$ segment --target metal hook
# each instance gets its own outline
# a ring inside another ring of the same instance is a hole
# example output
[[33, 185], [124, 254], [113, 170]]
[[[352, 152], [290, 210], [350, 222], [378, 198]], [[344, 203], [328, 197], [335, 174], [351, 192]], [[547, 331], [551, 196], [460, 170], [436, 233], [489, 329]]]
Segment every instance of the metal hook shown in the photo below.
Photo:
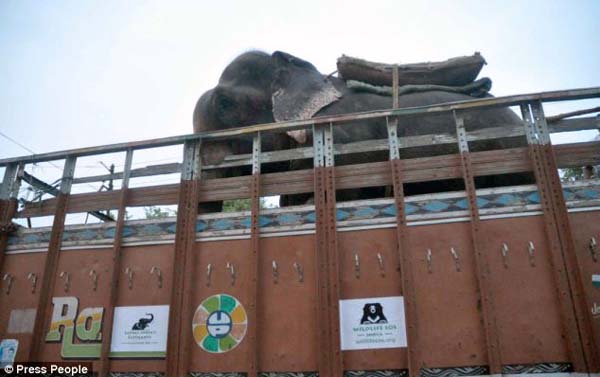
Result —
[[428, 273], [432, 273], [432, 253], [431, 249], [428, 248], [427, 250], [426, 257], [427, 263], [427, 267]]
[[384, 277], [385, 277], [385, 270], [383, 256], [382, 257], [381, 253], [377, 253], [377, 257], [380, 271], [381, 276]]
[[236, 277], [235, 268], [233, 263], [227, 262], [226, 267], [230, 272], [231, 280], [231, 285], [234, 286], [235, 284]]
[[9, 295], [14, 279], [14, 278], [11, 274], [7, 273], [3, 276], [3, 280], [6, 281], [8, 281], [8, 283], [5, 291], [6, 295]]
[[70, 275], [68, 272], [62, 271], [59, 276], [61, 278], [65, 277], [64, 290], [66, 292], [70, 291], [69, 290], [70, 284]]
[[461, 269], [460, 260], [457, 252], [454, 247], [453, 248], [452, 246], [450, 251], [453, 257], [454, 258], [456, 271], [459, 271], [460, 273]]
[[276, 285], [278, 282], [279, 275], [278, 266], [277, 262], [274, 259], [272, 262], [272, 268], [273, 280]]
[[529, 260], [531, 266], [534, 267], [535, 267], [535, 260], [534, 255], [535, 251], [535, 247], [532, 241], [531, 240], [528, 244], [528, 248]]
[[156, 266], [152, 266], [150, 273], [151, 275], [155, 273], [157, 274], [158, 282], [158, 287], [159, 289], [162, 288], [163, 284], [163, 279], [162, 272], [159, 267]]
[[304, 280], [304, 271], [302, 265], [301, 266], [298, 262], [294, 262], [293, 265], [298, 274], [298, 280], [299, 282], [303, 282]]
[[509, 249], [507, 244], [505, 243], [502, 244], [501, 252], [503, 259], [503, 263], [505, 268], [508, 268], [508, 253]]
[[32, 288], [31, 293], [35, 293], [37, 284], [37, 279], [38, 281], [37, 274], [35, 273], [29, 273], [27, 277], [27, 279], [32, 281]]
[[360, 277], [360, 261], [359, 256], [356, 252], [354, 255], [354, 264], [355, 276], [358, 280]]
[[133, 270], [129, 267], [128, 266], [125, 270], [125, 274], [127, 275], [128, 281], [128, 288], [131, 290], [133, 286]]
[[92, 279], [93, 285], [93, 291], [96, 291], [97, 289], [97, 285], [98, 275], [94, 269], [91, 269], [89, 273], [89, 275]]
[[597, 246], [597, 242], [595, 238], [596, 237], [591, 237], [589, 245], [589, 249], [592, 256], [594, 262], [597, 262], [597, 249], [596, 251]]
[[212, 268], [212, 264], [209, 263], [207, 266], [206, 274], [207, 282], [206, 286], [209, 287], [210, 287], [211, 282]]

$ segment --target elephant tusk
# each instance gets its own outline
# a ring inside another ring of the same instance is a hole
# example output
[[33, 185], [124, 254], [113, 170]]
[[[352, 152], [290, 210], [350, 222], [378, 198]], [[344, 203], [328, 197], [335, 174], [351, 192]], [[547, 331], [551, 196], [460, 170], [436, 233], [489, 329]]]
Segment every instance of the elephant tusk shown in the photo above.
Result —
[[295, 140], [300, 144], [305, 144], [307, 141], [307, 131], [305, 130], [297, 130], [293, 131], [286, 131], [287, 135], [291, 137]]

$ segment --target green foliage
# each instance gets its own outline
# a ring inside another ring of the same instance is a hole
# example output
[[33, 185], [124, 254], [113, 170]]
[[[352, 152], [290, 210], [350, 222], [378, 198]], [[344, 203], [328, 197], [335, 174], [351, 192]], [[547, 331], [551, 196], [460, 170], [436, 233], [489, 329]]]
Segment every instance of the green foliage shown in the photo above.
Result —
[[561, 178], [563, 182], [570, 182], [582, 180], [584, 178], [583, 169], [580, 167], [576, 168], [569, 168], [561, 169], [562, 171], [562, 176]]
[[177, 210], [165, 209], [163, 209], [159, 207], [149, 206], [151, 207], [144, 207], [145, 218], [148, 219], [158, 219], [162, 218], [173, 217], [177, 215]]
[[[229, 212], [250, 211], [251, 209], [251, 199], [236, 199], [234, 200], [227, 200], [223, 202], [223, 212]], [[265, 198], [261, 198], [260, 203], [260, 207], [264, 209], [265, 208], [272, 208], [273, 206], [266, 202]]]

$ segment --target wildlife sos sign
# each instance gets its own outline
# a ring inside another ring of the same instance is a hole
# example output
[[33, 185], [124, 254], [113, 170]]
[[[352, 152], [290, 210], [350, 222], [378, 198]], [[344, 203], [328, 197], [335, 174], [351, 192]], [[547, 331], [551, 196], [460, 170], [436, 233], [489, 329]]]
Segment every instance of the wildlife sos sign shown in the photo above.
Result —
[[402, 296], [393, 296], [391, 297], [383, 297], [340, 300], [340, 333], [342, 350], [378, 349], [407, 347], [407, 343], [404, 305], [404, 300]]
[[115, 308], [111, 344], [111, 349], [110, 356], [116, 358], [158, 358], [165, 357], [167, 340], [169, 309], [169, 305], [158, 305], [154, 306], [128, 306]]

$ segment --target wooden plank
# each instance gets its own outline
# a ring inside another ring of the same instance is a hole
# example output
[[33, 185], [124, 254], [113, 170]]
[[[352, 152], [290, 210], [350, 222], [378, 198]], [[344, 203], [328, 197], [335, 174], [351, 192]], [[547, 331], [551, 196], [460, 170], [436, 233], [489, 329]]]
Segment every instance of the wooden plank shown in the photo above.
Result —
[[314, 124], [325, 124], [393, 116], [406, 116], [420, 114], [438, 114], [451, 112], [455, 110], [478, 109], [513, 106], [532, 101], [539, 101], [546, 102], [594, 98], [600, 97], [600, 87], [587, 88], [537, 93], [499, 97], [495, 97], [418, 107], [373, 111], [343, 115], [319, 117], [308, 120], [265, 124], [197, 134], [184, 135], [165, 138], [84, 148], [26, 156], [0, 159], [0, 166], [4, 166], [10, 163], [17, 162], [27, 163], [48, 161], [65, 158], [67, 156], [79, 157], [100, 154], [120, 152], [130, 149], [134, 150], [180, 144], [188, 140], [209, 139], [216, 139], [253, 134], [257, 132], [277, 131], [282, 132], [298, 129], [308, 128]]
[[464, 120], [460, 114], [454, 113], [459, 147], [461, 158], [461, 163], [463, 179], [468, 200], [470, 219], [471, 236], [473, 248], [481, 307], [481, 311], [485, 337], [485, 341], [488, 364], [492, 375], [500, 375], [502, 372], [502, 363], [498, 329], [494, 304], [493, 290], [491, 289], [490, 274], [490, 267], [487, 259], [487, 255], [483, 253], [484, 247], [482, 243], [486, 236], [481, 233], [481, 228], [475, 183], [474, 179], [476, 175], [474, 171], [469, 150], [466, 129], [465, 130]]
[[123, 229], [124, 229], [126, 209], [129, 192], [129, 181], [133, 155], [133, 151], [129, 150], [126, 154], [124, 169], [124, 173], [122, 177], [122, 183], [120, 193], [120, 200], [113, 241], [112, 260], [112, 272], [110, 276], [111, 285], [110, 289], [108, 306], [105, 312], [105, 319], [104, 328], [109, 330], [104, 332], [102, 343], [100, 359], [100, 364], [98, 373], [99, 377], [108, 377], [110, 373], [110, 367], [111, 363], [109, 357], [112, 338], [112, 332], [114, 317], [114, 310], [116, 306], [118, 298], [118, 290], [121, 273], [122, 249]]
[[[530, 171], [531, 162], [527, 147], [478, 152], [470, 152], [474, 173], [479, 176], [525, 172]], [[404, 181], [406, 183], [461, 178], [459, 154], [401, 160]], [[336, 167], [336, 188], [341, 189], [390, 185], [392, 181], [388, 161], [377, 162]], [[314, 183], [312, 170], [303, 170], [261, 175], [261, 187], [263, 196], [312, 192]], [[200, 183], [198, 201], [208, 201], [246, 198], [250, 196], [251, 176], [207, 180]], [[584, 143], [566, 144], [554, 146], [558, 167], [563, 168], [600, 164], [600, 140]], [[166, 185], [131, 189], [128, 206], [172, 205], [177, 203], [179, 184]], [[74, 213], [117, 208], [119, 201], [119, 189], [111, 192], [76, 194], [70, 196], [69, 213]], [[29, 203], [23, 210], [16, 214], [17, 218], [52, 215], [56, 208], [56, 199], [50, 199], [37, 203]]]
[[38, 362], [41, 361], [41, 350], [44, 343], [44, 333], [51, 314], [51, 307], [50, 303], [55, 283], [62, 240], [71, 184], [74, 173], [76, 161], [76, 157], [69, 157], [65, 161], [59, 195], [56, 199], [56, 210], [54, 216], [52, 228], [40, 289], [40, 295], [36, 311], [34, 326], [29, 354], [28, 361]]

